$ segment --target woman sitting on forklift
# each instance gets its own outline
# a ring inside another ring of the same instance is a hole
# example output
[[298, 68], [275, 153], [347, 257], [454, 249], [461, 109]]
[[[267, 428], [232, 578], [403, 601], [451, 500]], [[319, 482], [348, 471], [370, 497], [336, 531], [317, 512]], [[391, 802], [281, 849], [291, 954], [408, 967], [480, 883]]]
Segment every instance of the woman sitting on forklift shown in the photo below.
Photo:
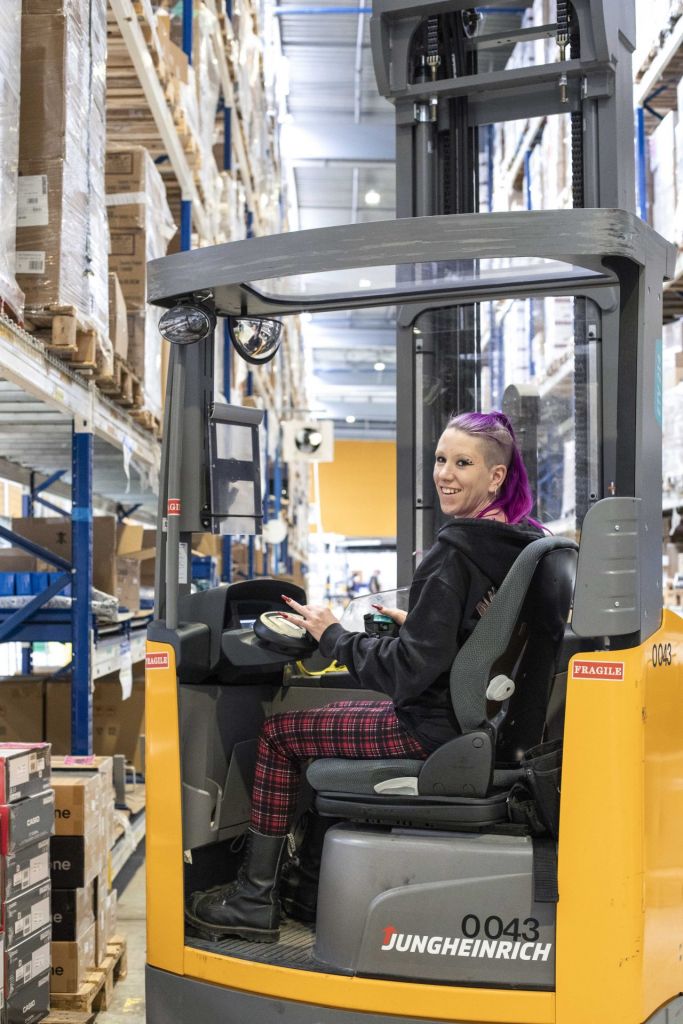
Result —
[[299, 794], [302, 766], [314, 757], [379, 758], [423, 758], [460, 733], [450, 699], [449, 672], [456, 654], [473, 629], [521, 550], [542, 535], [541, 525], [527, 517], [533, 504], [527, 473], [508, 418], [500, 411], [487, 414], [467, 413], [451, 418], [437, 444], [433, 475], [442, 513], [450, 519], [418, 566], [409, 593], [409, 612], [379, 607], [401, 627], [397, 637], [379, 637], [345, 630], [328, 607], [303, 605], [283, 596], [291, 610], [304, 618], [307, 631], [316, 640], [323, 655], [342, 664], [363, 687], [387, 693], [388, 701], [348, 700], [311, 709], [277, 714], [265, 720], [259, 739], [247, 849], [237, 880], [219, 889], [193, 895], [187, 914], [188, 921], [216, 940], [230, 936], [261, 942], [278, 941], [280, 920], [279, 881]]

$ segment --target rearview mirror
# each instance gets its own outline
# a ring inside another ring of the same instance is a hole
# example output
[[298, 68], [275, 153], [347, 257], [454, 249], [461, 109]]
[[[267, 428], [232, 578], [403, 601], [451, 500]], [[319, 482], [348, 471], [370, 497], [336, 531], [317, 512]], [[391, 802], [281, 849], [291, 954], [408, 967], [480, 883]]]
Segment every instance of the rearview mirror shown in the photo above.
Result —
[[258, 365], [267, 363], [273, 358], [278, 350], [281, 337], [282, 323], [276, 320], [248, 317], [229, 317], [228, 322], [231, 341], [238, 354], [247, 362]]

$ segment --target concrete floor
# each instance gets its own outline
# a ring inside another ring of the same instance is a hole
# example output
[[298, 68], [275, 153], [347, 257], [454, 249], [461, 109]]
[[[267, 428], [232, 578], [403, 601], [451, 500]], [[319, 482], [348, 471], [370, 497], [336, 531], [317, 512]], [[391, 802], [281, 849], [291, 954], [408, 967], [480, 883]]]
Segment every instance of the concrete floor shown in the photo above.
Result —
[[142, 864], [126, 887], [118, 901], [118, 932], [127, 938], [127, 961], [128, 971], [126, 979], [116, 985], [114, 991], [114, 998], [110, 1009], [97, 1015], [95, 1024], [145, 1024], [144, 977], [146, 941], [145, 924], [146, 917], [145, 900], [145, 868]]

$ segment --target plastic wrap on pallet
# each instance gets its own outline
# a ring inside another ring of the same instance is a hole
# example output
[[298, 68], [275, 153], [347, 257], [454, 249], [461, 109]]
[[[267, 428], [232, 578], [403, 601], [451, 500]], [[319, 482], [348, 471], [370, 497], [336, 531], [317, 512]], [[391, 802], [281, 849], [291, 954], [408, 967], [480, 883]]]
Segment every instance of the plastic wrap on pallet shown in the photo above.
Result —
[[82, 322], [106, 336], [108, 312], [108, 236], [104, 200], [104, 174], [106, 62], [106, 0], [24, 0], [22, 27], [21, 102], [17, 244], [18, 281], [26, 294], [26, 307], [44, 307], [51, 304], [75, 306]]
[[0, 302], [10, 307], [18, 318], [22, 315], [24, 295], [16, 280], [16, 214], [18, 181], [20, 66], [16, 55], [20, 53], [22, 0], [4, 0], [0, 6], [0, 204], [3, 214], [0, 224]]
[[116, 144], [107, 148], [106, 168], [107, 204], [111, 236], [111, 270], [116, 273], [127, 308], [128, 339], [127, 362], [143, 384], [146, 407], [156, 416], [161, 412], [161, 340], [158, 330], [159, 310], [146, 304], [146, 263], [164, 256], [176, 229], [167, 200], [164, 181], [145, 147]]
[[653, 132], [649, 140], [649, 153], [652, 184], [652, 222], [654, 229], [668, 239], [673, 240], [674, 227], [676, 211], [676, 128], [678, 116], [677, 111], [670, 111]]
[[219, 179], [219, 173], [213, 151], [216, 121], [215, 112], [218, 108], [221, 87], [220, 72], [214, 42], [220, 31], [217, 18], [204, 4], [200, 4], [195, 13], [195, 27], [194, 66], [196, 70], [196, 85], [198, 101], [199, 176], [205, 199], [205, 208], [214, 219], [212, 237], [218, 237], [220, 228], [217, 210], [222, 185]]

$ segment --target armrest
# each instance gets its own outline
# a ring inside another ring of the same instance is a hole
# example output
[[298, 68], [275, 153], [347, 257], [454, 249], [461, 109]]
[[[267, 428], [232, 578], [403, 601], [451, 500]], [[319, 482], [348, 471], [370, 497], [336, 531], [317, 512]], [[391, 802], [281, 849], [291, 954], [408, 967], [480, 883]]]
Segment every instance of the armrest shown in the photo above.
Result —
[[421, 795], [439, 795], [473, 797], [483, 797], [487, 795], [492, 781], [494, 761], [493, 737], [489, 731], [483, 729], [464, 734], [444, 744], [428, 757], [418, 776], [418, 790]]

